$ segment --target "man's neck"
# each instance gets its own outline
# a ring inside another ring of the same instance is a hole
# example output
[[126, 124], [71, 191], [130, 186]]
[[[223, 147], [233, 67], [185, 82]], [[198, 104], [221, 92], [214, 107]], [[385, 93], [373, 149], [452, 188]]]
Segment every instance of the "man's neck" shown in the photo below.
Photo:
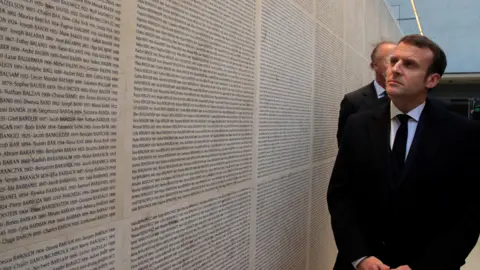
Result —
[[385, 89], [386, 88], [386, 84], [385, 79], [383, 76], [376, 75], [375, 77], [375, 81], [382, 87]]
[[422, 95], [422, 96], [415, 97], [411, 99], [403, 98], [399, 98], [391, 97], [391, 100], [397, 108], [401, 111], [406, 114], [408, 113], [426, 101], [427, 96], [426, 95]]

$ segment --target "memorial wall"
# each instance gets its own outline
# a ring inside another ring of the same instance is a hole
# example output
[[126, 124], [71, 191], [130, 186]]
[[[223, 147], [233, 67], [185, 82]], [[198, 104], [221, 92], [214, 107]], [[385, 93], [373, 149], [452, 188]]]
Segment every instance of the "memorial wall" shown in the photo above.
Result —
[[401, 33], [383, 0], [190, 0], [0, 0], [0, 270], [19, 269], [327, 269], [332, 267], [336, 252], [330, 227], [326, 199], [326, 190], [337, 149], [335, 136], [340, 102], [344, 94], [370, 82], [373, 77], [368, 67], [372, 44], [382, 40], [399, 40]]

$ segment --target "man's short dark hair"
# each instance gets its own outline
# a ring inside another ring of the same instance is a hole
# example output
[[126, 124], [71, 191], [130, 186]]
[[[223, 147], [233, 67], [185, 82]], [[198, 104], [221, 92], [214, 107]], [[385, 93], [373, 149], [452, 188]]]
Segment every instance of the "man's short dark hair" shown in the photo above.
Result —
[[371, 60], [370, 67], [373, 68], [373, 63], [374, 63], [377, 56], [377, 53], [379, 49], [381, 46], [390, 44], [393, 45], [397, 45], [393, 42], [389, 41], [383, 41], [376, 44], [375, 44], [374, 48], [371, 53], [370, 58]]
[[408, 35], [402, 38], [398, 44], [403, 43], [414, 46], [420, 48], [427, 48], [431, 50], [433, 54], [432, 62], [430, 66], [427, 71], [427, 76], [431, 74], [438, 73], [441, 77], [444, 73], [447, 65], [447, 61], [446, 56], [443, 50], [434, 42], [428, 38], [422, 35], [416, 34]]

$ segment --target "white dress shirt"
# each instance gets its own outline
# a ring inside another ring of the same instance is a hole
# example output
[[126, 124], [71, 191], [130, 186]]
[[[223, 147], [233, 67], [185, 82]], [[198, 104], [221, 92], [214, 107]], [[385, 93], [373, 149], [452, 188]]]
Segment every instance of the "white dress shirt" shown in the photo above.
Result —
[[[406, 114], [410, 116], [410, 118], [408, 121], [408, 130], [405, 160], [408, 156], [408, 154], [414, 138], [420, 117], [422, 113], [425, 106], [425, 102], [424, 102]], [[399, 114], [404, 114], [390, 101], [390, 120], [391, 118], [390, 125], [391, 123], [390, 132], [390, 146], [392, 150], [393, 148], [396, 134], [401, 124], [399, 120], [396, 116]], [[357, 269], [358, 264], [367, 257], [362, 257], [352, 263], [355, 269]], [[378, 95], [379, 89], [383, 89], [379, 84], [378, 86], [379, 88], [375, 85], [376, 90]], [[373, 83], [376, 84], [376, 81]]]
[[385, 94], [385, 90], [375, 79], [374, 82], [374, 87], [376, 91], [377, 95], [378, 100], [379, 99], [383, 97], [386, 93]]
[[[420, 117], [425, 106], [425, 102], [424, 102], [406, 114], [410, 116], [410, 118], [408, 121], [408, 127], [407, 146], [405, 159], [407, 158], [411, 145], [413, 141]], [[401, 124], [399, 120], [396, 116], [399, 114], [404, 114], [390, 101], [391, 106], [390, 107], [391, 131], [390, 138], [390, 145], [392, 150], [394, 142], [396, 133]]]

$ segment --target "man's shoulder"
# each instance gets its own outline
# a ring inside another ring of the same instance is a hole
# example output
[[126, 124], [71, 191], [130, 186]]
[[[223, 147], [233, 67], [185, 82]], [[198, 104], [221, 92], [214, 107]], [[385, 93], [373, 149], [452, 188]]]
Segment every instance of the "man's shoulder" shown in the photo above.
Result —
[[463, 127], [474, 128], [478, 125], [478, 124], [464, 116], [450, 110], [442, 101], [430, 99], [430, 103], [435, 114], [440, 115], [442, 115], [444, 119], [446, 119], [447, 123], [446, 124], [452, 128], [455, 129]]
[[445, 121], [441, 124], [444, 129], [446, 136], [450, 136], [452, 142], [454, 142], [460, 146], [464, 146], [468, 148], [477, 149], [474, 151], [480, 151], [480, 144], [477, 139], [480, 138], [480, 121], [476, 121], [468, 119], [468, 118], [457, 113], [444, 108], [442, 108], [445, 115]]
[[368, 84], [363, 86], [353, 91], [348, 93], [345, 95], [347, 99], [352, 100], [358, 100], [364, 97], [366, 95], [364, 94], [369, 94], [372, 90], [373, 88], [372, 83], [370, 83]]
[[433, 97], [429, 97], [430, 102], [434, 104], [439, 107], [449, 110], [451, 110], [451, 103], [449, 101]]
[[474, 121], [467, 118], [469, 117], [463, 116], [455, 112], [453, 112], [445, 108], [441, 109], [446, 113], [448, 121], [454, 125], [468, 127], [469, 130], [473, 129], [474, 130], [480, 130], [480, 125], [479, 121]]
[[353, 123], [354, 123], [355, 126], [361, 126], [363, 125], [370, 119], [381, 114], [385, 109], [384, 106], [379, 106], [379, 107], [362, 111], [359, 112], [350, 116], [348, 120]]

